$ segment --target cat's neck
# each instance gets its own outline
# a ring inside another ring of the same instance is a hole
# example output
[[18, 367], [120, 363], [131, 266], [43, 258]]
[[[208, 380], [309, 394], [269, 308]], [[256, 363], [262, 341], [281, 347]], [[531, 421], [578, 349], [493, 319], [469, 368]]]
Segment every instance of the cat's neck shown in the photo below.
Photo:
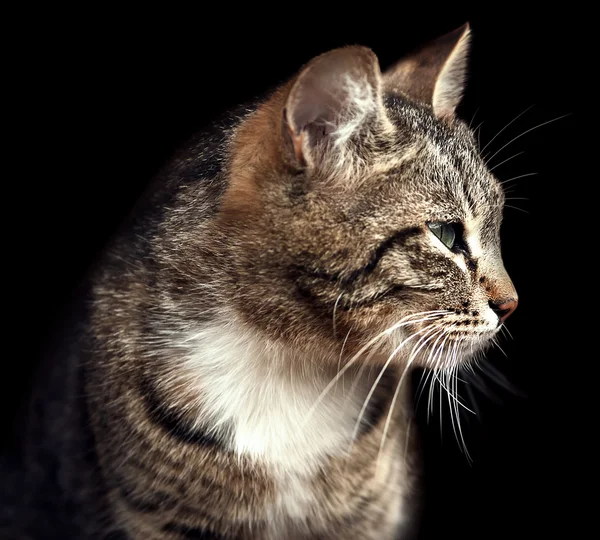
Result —
[[237, 321], [228, 318], [227, 322], [212, 322], [185, 340], [186, 360], [176, 369], [191, 382], [197, 393], [199, 421], [203, 428], [218, 432], [232, 451], [257, 461], [268, 467], [301, 474], [314, 473], [329, 457], [342, 456], [349, 451], [363, 424], [369, 421], [370, 409], [365, 403], [376, 403], [382, 384], [376, 392], [370, 393], [381, 369], [348, 369], [333, 386], [329, 384], [339, 371], [335, 367], [328, 369], [316, 358], [289, 357], [295, 354], [263, 339]]

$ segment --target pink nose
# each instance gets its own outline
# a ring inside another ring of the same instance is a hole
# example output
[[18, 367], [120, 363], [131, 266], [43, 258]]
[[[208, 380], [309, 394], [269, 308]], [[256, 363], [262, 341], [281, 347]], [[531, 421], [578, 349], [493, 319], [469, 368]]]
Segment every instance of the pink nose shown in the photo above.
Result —
[[499, 317], [501, 322], [503, 322], [514, 312], [517, 307], [518, 303], [518, 299], [512, 299], [499, 303], [490, 301], [489, 304], [491, 308]]

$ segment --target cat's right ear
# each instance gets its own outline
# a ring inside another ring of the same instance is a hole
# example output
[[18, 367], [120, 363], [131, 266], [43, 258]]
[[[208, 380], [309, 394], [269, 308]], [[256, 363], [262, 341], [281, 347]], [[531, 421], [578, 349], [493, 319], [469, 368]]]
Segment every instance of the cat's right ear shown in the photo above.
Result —
[[431, 106], [435, 116], [443, 120], [451, 121], [463, 94], [467, 72], [467, 59], [470, 42], [470, 27], [467, 23], [459, 28], [438, 38], [403, 58], [384, 73], [383, 78], [386, 91], [403, 95], [412, 100]]
[[294, 167], [300, 169], [324, 167], [330, 168], [331, 163], [340, 163], [346, 160], [348, 150], [354, 147], [364, 133], [382, 123], [385, 114], [382, 102], [382, 85], [380, 67], [376, 56], [369, 48], [352, 46], [330, 51], [313, 59], [299, 74], [290, 89], [283, 111], [283, 135], [285, 142], [286, 160]]

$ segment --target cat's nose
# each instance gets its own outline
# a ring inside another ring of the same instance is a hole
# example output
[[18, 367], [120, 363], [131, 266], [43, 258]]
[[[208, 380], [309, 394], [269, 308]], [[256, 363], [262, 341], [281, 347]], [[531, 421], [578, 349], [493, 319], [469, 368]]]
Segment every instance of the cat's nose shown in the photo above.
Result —
[[501, 322], [503, 322], [514, 312], [517, 307], [518, 303], [518, 299], [515, 298], [499, 302], [491, 301], [490, 299], [489, 304], [490, 308], [497, 314]]

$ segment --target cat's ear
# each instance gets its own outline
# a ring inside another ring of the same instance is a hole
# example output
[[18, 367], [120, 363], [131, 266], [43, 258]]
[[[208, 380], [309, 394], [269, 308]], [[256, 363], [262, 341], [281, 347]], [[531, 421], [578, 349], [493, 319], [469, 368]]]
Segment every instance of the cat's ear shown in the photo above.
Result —
[[283, 112], [283, 124], [284, 136], [289, 145], [291, 157], [299, 167], [313, 167], [332, 157], [332, 153], [341, 156], [349, 145], [363, 134], [381, 122], [384, 111], [382, 101], [382, 81], [378, 59], [369, 48], [353, 46], [333, 50], [315, 58], [300, 72], [290, 89]]
[[394, 93], [398, 93], [407, 97], [412, 100], [431, 105], [435, 115], [439, 118], [448, 120], [453, 118], [455, 110], [463, 95], [467, 71], [467, 62], [470, 40], [470, 28], [468, 22], [461, 27], [447, 34], [440, 37], [405, 57], [385, 72], [383, 77], [385, 90]]

